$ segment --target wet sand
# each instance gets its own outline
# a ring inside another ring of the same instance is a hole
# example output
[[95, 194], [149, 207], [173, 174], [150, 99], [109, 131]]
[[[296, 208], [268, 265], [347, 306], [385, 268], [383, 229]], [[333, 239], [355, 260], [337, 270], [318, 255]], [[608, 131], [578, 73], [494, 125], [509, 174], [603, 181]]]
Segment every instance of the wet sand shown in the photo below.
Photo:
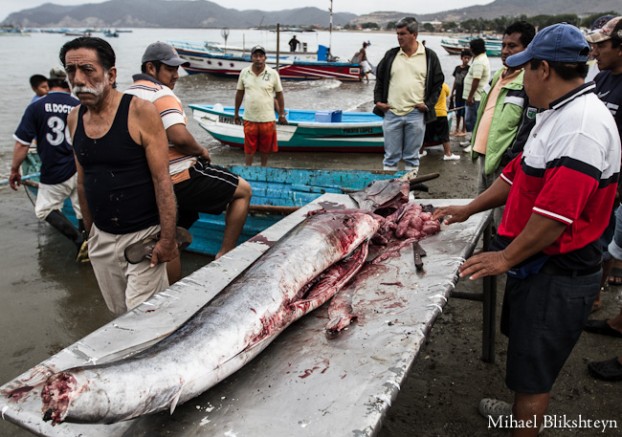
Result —
[[[24, 191], [14, 192], [5, 186], [0, 188], [0, 223], [3, 229], [0, 240], [4, 255], [0, 259], [3, 273], [0, 279], [2, 302], [0, 323], [3, 333], [0, 346], [3, 358], [0, 362], [0, 383], [5, 383], [111, 320], [112, 316], [105, 307], [90, 266], [74, 263], [75, 248], [45, 223], [38, 222]], [[500, 396], [508, 400], [510, 395], [503, 383], [506, 341], [497, 333], [497, 362], [491, 365], [481, 362], [481, 303], [452, 298], [434, 326], [429, 340], [417, 359], [380, 432], [381, 437], [413, 435], [431, 436], [504, 435], [500, 432], [489, 432], [486, 421], [477, 414], [477, 404], [482, 396]], [[620, 385], [595, 381], [587, 375], [585, 364], [590, 359], [604, 359], [622, 352], [620, 340], [584, 334], [555, 387], [551, 408], [555, 413], [594, 419], [616, 419], [622, 428], [619, 404]], [[442, 148], [432, 148], [422, 160], [420, 173], [440, 172], [441, 178], [427, 183], [431, 192], [420, 194], [420, 198], [467, 198], [473, 196], [475, 165], [464, 156], [460, 161], [442, 162]], [[381, 155], [308, 154], [280, 153], [271, 158], [270, 165], [327, 168], [380, 169]], [[214, 161], [220, 164], [241, 163], [243, 156], [241, 151], [215, 145], [212, 151]], [[184, 274], [188, 274], [210, 261], [209, 257], [183, 253]], [[8, 422], [0, 421], [0, 436], [26, 436], [30, 433]], [[614, 288], [604, 295], [607, 309], [597, 315], [602, 318], [617, 312]], [[596, 435], [595, 430], [547, 431], [547, 435]], [[477, 291], [482, 283], [464, 281], [459, 284], [460, 290]], [[620, 428], [603, 435], [619, 435]], [[461, 149], [454, 143], [455, 154]]]

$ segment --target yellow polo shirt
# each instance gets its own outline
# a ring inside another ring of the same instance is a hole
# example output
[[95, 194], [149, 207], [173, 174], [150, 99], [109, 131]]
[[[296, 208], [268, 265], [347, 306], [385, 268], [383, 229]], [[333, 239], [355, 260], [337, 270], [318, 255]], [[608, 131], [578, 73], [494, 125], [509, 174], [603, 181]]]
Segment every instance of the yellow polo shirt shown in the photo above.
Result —
[[276, 120], [275, 115], [274, 102], [275, 94], [283, 90], [278, 72], [266, 65], [263, 72], [257, 75], [252, 71], [252, 65], [241, 70], [236, 89], [239, 90], [244, 90], [244, 112], [243, 116], [244, 120], [254, 122], [268, 122]]
[[401, 49], [396, 56], [392, 65], [390, 75], [390, 81], [388, 97], [388, 102], [391, 112], [398, 116], [402, 116], [409, 113], [414, 109], [415, 105], [424, 102], [425, 90], [425, 85], [427, 73], [427, 62], [425, 54], [425, 48], [421, 42], [418, 42], [418, 46], [416, 51], [413, 55], [409, 56]]

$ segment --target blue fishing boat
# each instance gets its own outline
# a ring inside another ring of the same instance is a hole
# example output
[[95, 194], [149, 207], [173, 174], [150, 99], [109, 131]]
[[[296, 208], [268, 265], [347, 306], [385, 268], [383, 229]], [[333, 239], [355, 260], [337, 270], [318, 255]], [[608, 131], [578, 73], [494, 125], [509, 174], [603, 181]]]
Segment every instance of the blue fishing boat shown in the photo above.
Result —
[[[250, 211], [238, 243], [242, 243], [274, 224], [288, 214], [326, 193], [342, 194], [361, 190], [374, 180], [389, 179], [396, 177], [395, 172], [351, 170], [326, 170], [262, 167], [231, 166], [227, 168], [249, 182], [253, 190]], [[193, 239], [192, 244], [186, 249], [192, 252], [208, 255], [215, 255], [220, 248], [225, 229], [225, 215], [200, 214], [200, 218], [190, 229]], [[30, 154], [22, 166], [23, 179], [29, 190], [36, 194], [40, 162], [37, 154]], [[62, 211], [73, 221], [77, 222], [70, 202], [66, 201]]]
[[[288, 125], [277, 125], [277, 138], [280, 151], [342, 152], [384, 152], [384, 143], [382, 118], [370, 112], [317, 111], [285, 108]], [[234, 107], [230, 106], [214, 105], [196, 105], [192, 104], [194, 120], [213, 137], [224, 144], [234, 147], [243, 148], [244, 138], [243, 126], [234, 123]], [[240, 118], [244, 116], [243, 107], [240, 111]]]

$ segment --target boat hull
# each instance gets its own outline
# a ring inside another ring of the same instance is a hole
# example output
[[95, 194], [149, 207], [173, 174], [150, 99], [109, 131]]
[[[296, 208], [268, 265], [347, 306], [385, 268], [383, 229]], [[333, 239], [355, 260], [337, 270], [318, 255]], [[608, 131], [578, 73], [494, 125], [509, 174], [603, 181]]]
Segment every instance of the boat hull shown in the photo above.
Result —
[[[371, 113], [355, 112], [347, 112], [342, 114], [342, 121], [316, 121], [324, 111], [296, 110], [285, 110], [289, 125], [277, 125], [277, 139], [280, 151], [321, 152], [357, 152], [382, 153], [384, 149], [382, 118]], [[219, 105], [190, 105], [193, 111], [195, 120], [213, 137], [222, 143], [235, 147], [243, 148], [244, 140], [243, 125], [234, 123], [234, 112], [232, 107], [215, 108]], [[243, 109], [239, 113], [243, 118]]]
[[[327, 193], [341, 194], [361, 190], [373, 181], [391, 179], [402, 173], [398, 173], [379, 171], [292, 169], [285, 168], [233, 166], [228, 169], [239, 175], [250, 183], [253, 191], [251, 211], [254, 205], [281, 207], [301, 207]], [[216, 254], [220, 248], [224, 234], [225, 224], [225, 214], [213, 215], [201, 213], [198, 220], [190, 229], [193, 240], [187, 251], [212, 256]], [[262, 212], [250, 212], [237, 243], [241, 244], [276, 223], [284, 217], [284, 213]], [[30, 154], [23, 165], [22, 172], [26, 179], [37, 180], [36, 175], [39, 170], [40, 162], [36, 154]], [[75, 225], [77, 221], [70, 201], [66, 200], [62, 211]], [[32, 186], [28, 188], [36, 195], [36, 188]]]
[[[342, 62], [333, 62], [310, 60], [308, 55], [285, 53], [278, 57], [278, 67], [276, 56], [268, 55], [266, 62], [269, 66], [278, 70], [281, 79], [288, 80], [311, 80], [334, 79], [345, 81], [358, 81], [362, 80], [360, 65], [356, 63]], [[177, 43], [173, 43], [180, 57], [191, 64], [183, 67], [188, 74], [208, 74], [226, 77], [238, 77], [241, 70], [252, 65], [250, 55], [233, 53], [213, 52], [194, 45], [190, 46]]]

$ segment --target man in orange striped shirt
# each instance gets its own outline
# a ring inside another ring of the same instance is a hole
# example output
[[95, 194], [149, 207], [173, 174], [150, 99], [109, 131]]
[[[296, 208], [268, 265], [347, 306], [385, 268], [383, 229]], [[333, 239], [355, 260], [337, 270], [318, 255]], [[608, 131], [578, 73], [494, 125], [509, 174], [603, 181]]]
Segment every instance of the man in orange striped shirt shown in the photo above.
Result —
[[[226, 210], [226, 224], [222, 246], [216, 256], [218, 258], [234, 248], [245, 222], [251, 197], [251, 187], [245, 180], [223, 168], [212, 165], [208, 150], [199, 144], [186, 127], [186, 119], [181, 102], [172, 91], [179, 77], [178, 68], [186, 63], [177, 53], [173, 47], [163, 42], [157, 42], [148, 46], [142, 58], [141, 73], [133, 77], [135, 83], [125, 92], [153, 102], [160, 114], [169, 142], [169, 170], [174, 186], [178, 210], [178, 225], [187, 229], [199, 218], [199, 212], [217, 215]], [[180, 265], [171, 267], [176, 271], [169, 270], [169, 279], [172, 284], [171, 272], [178, 280], [181, 276]]]

